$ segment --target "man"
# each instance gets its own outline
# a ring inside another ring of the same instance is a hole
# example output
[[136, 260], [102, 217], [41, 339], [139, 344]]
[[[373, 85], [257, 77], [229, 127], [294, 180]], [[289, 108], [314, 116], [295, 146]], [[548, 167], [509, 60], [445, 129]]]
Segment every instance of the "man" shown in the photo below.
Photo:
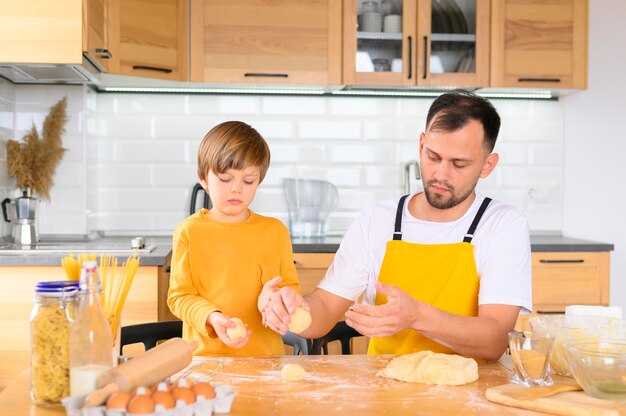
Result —
[[347, 232], [325, 277], [314, 291], [304, 299], [291, 288], [275, 289], [280, 277], [267, 283], [258, 302], [266, 324], [279, 333], [287, 332], [290, 315], [298, 305], [310, 308], [313, 323], [301, 336], [312, 338], [323, 336], [345, 314], [346, 323], [364, 335], [371, 337], [368, 353], [406, 353], [423, 350], [458, 354], [490, 360], [498, 359], [508, 346], [507, 333], [513, 329], [520, 310], [531, 311], [531, 258], [527, 220], [517, 209], [485, 197], [475, 190], [478, 180], [489, 176], [500, 159], [493, 151], [500, 126], [500, 117], [487, 100], [465, 91], [458, 90], [441, 95], [433, 102], [427, 116], [425, 132], [420, 135], [419, 150], [424, 191], [396, 200], [377, 203], [363, 210]]

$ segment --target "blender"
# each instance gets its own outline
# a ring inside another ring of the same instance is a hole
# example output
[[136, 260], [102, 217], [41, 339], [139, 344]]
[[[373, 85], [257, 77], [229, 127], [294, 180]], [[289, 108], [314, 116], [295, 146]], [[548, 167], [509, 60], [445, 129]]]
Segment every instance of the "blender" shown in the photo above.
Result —
[[39, 236], [36, 224], [36, 211], [38, 200], [32, 197], [30, 187], [22, 191], [22, 196], [14, 199], [5, 198], [2, 202], [2, 208], [4, 220], [13, 224], [12, 235], [15, 243], [26, 245], [36, 244], [39, 240]]
[[324, 180], [285, 178], [283, 180], [283, 190], [288, 208], [289, 230], [292, 237], [324, 237], [326, 219], [333, 208], [335, 208], [338, 202], [338, 192], [336, 187], [330, 182]]

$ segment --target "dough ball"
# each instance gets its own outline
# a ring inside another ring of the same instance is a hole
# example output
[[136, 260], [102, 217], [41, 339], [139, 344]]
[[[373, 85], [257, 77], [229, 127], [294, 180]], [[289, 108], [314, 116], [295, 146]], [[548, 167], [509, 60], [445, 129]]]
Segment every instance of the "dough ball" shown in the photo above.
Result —
[[413, 354], [401, 355], [391, 360], [385, 368], [379, 371], [376, 375], [382, 377], [390, 378], [402, 381], [428, 384], [445, 385], [461, 385], [473, 382], [478, 379], [478, 367], [475, 360], [457, 355], [434, 353], [431, 351], [421, 351]]
[[247, 332], [247, 330], [244, 324], [240, 318], [231, 318], [231, 321], [235, 322], [237, 326], [233, 328], [227, 327], [226, 332], [228, 336], [231, 340], [242, 337], [246, 336]]
[[298, 334], [302, 332], [307, 329], [310, 325], [312, 321], [311, 315], [309, 311], [301, 307], [297, 307], [296, 311], [291, 315], [291, 321], [289, 325], [289, 330], [293, 333]]
[[304, 380], [306, 373], [303, 367], [297, 364], [289, 363], [283, 366], [281, 370], [281, 378], [286, 381], [300, 381]]

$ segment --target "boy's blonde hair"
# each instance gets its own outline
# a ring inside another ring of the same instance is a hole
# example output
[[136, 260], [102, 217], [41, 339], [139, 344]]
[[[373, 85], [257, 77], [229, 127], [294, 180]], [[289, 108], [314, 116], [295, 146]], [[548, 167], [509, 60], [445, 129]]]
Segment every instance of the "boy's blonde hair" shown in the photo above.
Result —
[[266, 142], [260, 134], [249, 125], [240, 121], [227, 121], [216, 126], [207, 133], [200, 144], [198, 152], [198, 178], [205, 179], [210, 171], [216, 174], [224, 173], [229, 169], [241, 170], [251, 166], [258, 166], [260, 170], [260, 183], [264, 178], [270, 163], [270, 151]]

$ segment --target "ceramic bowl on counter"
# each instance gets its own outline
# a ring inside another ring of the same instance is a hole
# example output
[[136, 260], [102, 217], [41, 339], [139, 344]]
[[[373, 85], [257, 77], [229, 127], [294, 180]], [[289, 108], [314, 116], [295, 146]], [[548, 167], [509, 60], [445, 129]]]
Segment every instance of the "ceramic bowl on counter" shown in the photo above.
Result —
[[618, 339], [626, 341], [626, 320], [614, 318], [585, 316], [576, 316], [557, 314], [559, 315], [546, 315], [531, 317], [529, 321], [532, 331], [540, 335], [550, 333], [554, 335], [555, 339], [552, 352], [550, 359], [550, 364], [553, 371], [560, 375], [571, 377], [572, 373], [566, 360], [565, 354], [562, 344], [564, 341], [577, 339], [590, 338], [607, 338]]
[[568, 365], [574, 377], [587, 394], [596, 398], [615, 400], [626, 400], [626, 340], [622, 340], [602, 338], [597, 339], [589, 338], [565, 340], [562, 345]]

